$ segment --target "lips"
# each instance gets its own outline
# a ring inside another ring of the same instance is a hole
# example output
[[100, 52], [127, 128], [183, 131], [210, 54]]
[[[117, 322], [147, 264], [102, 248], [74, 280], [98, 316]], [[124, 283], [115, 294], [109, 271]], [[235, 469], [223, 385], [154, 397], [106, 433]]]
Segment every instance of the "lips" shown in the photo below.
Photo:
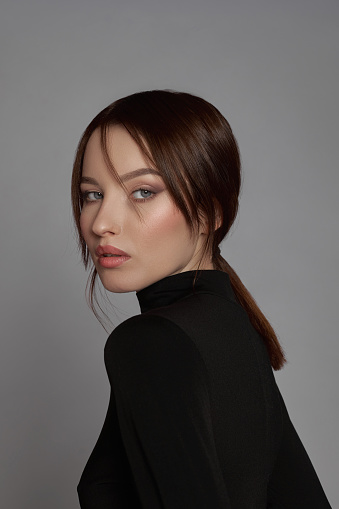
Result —
[[113, 246], [108, 245], [104, 246], [98, 246], [95, 251], [95, 252], [98, 257], [98, 262], [100, 266], [106, 269], [114, 269], [121, 266], [131, 258], [128, 254], [121, 250]]
[[116, 256], [122, 256], [129, 257], [129, 255], [125, 252], [113, 246], [107, 245], [105, 246], [99, 246], [97, 247], [95, 252], [98, 257], [105, 256], [110, 257], [107, 255]]

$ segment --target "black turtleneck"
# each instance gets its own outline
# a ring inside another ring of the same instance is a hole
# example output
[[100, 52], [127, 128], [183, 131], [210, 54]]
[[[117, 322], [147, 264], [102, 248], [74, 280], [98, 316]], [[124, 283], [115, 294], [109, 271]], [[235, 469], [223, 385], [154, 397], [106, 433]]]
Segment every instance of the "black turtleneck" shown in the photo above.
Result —
[[184, 272], [164, 278], [137, 293], [141, 314], [128, 319], [117, 327], [108, 338], [105, 349], [105, 363], [111, 387], [111, 397], [103, 429], [82, 475], [78, 488], [81, 509], [265, 509], [326, 509], [330, 507], [313, 467], [291, 422], [274, 378], [264, 343], [249, 321], [247, 314], [237, 302], [227, 274], [219, 271]]

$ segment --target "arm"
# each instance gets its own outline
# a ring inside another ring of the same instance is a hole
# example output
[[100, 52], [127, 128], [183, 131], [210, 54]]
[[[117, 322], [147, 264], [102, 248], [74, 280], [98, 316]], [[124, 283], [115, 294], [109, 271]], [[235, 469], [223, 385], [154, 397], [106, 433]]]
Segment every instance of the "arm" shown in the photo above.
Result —
[[206, 368], [196, 347], [189, 337], [174, 323], [160, 316], [140, 315], [123, 323], [113, 332], [106, 345], [105, 356], [106, 365], [115, 398], [122, 437], [142, 506], [146, 509], [152, 508], [177, 509], [191, 507], [197, 509], [228, 509], [230, 505], [216, 452], [211, 422]]
[[77, 488], [81, 509], [126, 509], [136, 509], [141, 508], [135, 488], [132, 476], [122, 442], [118, 420], [116, 412], [116, 406], [113, 392], [111, 394], [110, 401], [105, 421], [99, 437], [83, 472]]

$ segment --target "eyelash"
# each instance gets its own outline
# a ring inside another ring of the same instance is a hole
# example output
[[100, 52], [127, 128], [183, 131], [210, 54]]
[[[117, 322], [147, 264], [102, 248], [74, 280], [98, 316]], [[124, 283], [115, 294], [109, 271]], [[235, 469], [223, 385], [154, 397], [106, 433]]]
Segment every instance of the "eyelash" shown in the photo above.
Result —
[[94, 194], [100, 194], [101, 196], [103, 195], [99, 192], [95, 191], [85, 191], [81, 193], [82, 200], [85, 202], [90, 202], [99, 201], [97, 200], [89, 199], [89, 195]]
[[140, 188], [132, 192], [132, 196], [133, 195], [138, 192], [147, 191], [145, 192], [151, 193], [149, 197], [145, 198], [138, 198], [140, 199], [134, 198], [134, 202], [135, 201], [139, 203], [147, 201], [155, 197], [156, 193], [155, 192], [145, 188]]
[[[134, 198], [134, 201], [141, 203], [149, 200], [155, 197], [156, 193], [155, 192], [145, 188], [140, 188], [130, 193], [133, 195], [138, 192], [143, 191], [145, 191], [152, 194], [147, 198]], [[101, 196], [100, 200], [103, 196], [101, 192], [96, 191], [86, 191], [81, 193], [82, 200], [87, 203], [91, 203], [99, 200], [95, 199], [89, 199], [89, 195], [93, 194], [97, 194], [101, 195]]]

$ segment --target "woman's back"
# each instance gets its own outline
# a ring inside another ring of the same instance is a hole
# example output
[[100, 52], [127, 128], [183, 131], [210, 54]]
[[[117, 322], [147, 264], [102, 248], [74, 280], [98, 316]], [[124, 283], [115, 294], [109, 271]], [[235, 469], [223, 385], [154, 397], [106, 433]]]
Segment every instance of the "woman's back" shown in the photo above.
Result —
[[138, 495], [143, 507], [187, 508], [289, 508], [330, 508], [318, 479], [303, 447], [290, 422], [274, 378], [264, 343], [250, 323], [242, 307], [237, 303], [227, 274], [219, 271], [202, 271], [192, 288], [195, 272], [187, 272], [170, 276], [138, 292], [142, 314], [125, 321], [111, 335], [106, 345], [105, 360], [114, 395], [122, 440]]
[[[161, 315], [172, 320], [182, 328], [195, 344], [205, 364], [209, 390], [211, 422], [220, 467], [231, 502], [231, 507], [266, 507], [267, 481], [275, 460], [282, 432], [282, 427], [279, 397], [267, 352], [263, 342], [251, 325], [244, 310], [236, 301], [227, 274], [219, 271], [205, 271], [196, 286], [197, 293], [169, 307], [157, 311]], [[189, 286], [189, 278], [193, 279], [192, 274], [172, 276], [181, 284]]]

